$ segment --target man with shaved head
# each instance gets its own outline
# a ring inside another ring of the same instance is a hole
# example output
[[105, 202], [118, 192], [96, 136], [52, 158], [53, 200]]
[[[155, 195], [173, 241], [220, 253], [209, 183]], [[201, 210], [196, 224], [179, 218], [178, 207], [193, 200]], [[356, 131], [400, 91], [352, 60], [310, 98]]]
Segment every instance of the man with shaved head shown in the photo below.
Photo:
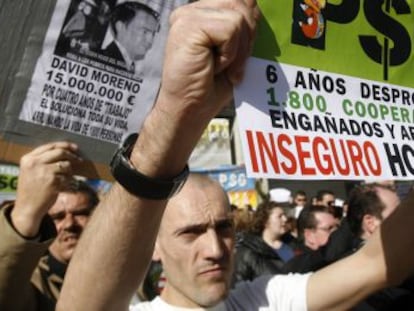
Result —
[[268, 275], [237, 285], [235, 289], [229, 290], [229, 281], [232, 269], [234, 233], [228, 217], [229, 208], [225, 195], [217, 184], [200, 177], [188, 176], [187, 160], [209, 121], [231, 102], [232, 90], [241, 80], [246, 60], [250, 54], [259, 13], [254, 0], [200, 0], [183, 6], [174, 11], [170, 19], [171, 25], [166, 47], [161, 87], [153, 108], [145, 120], [138, 137], [129, 138], [115, 155], [111, 163], [112, 172], [117, 181], [99, 205], [81, 239], [70, 265], [57, 307], [58, 311], [86, 310], [90, 311], [113, 310], [126, 311], [132, 295], [145, 276], [148, 265], [153, 255], [161, 259], [166, 273], [167, 285], [161, 296], [148, 303], [139, 304], [129, 310], [274, 310], [281, 311], [304, 310], [346, 310], [371, 293], [385, 286], [395, 284], [414, 271], [414, 245], [414, 208], [414, 195], [410, 196], [359, 251], [348, 257], [312, 274]]
[[176, 297], [186, 301], [194, 299], [192, 304], [207, 305], [215, 304], [226, 296], [230, 286], [229, 282], [231, 278], [233, 261], [234, 233], [230, 210], [230, 206], [226, 195], [218, 183], [203, 175], [190, 175], [183, 190], [169, 201], [164, 216], [162, 220], [155, 247], [154, 258], [162, 262], [166, 278], [166, 283], [161, 295], [163, 299], [168, 301], [168, 297]]

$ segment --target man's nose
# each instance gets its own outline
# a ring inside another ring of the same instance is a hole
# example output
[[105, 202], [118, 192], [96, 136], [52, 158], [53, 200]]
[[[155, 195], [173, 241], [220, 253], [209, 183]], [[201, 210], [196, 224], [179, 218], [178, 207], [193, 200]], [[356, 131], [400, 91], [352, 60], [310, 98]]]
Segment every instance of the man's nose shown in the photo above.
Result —
[[73, 214], [69, 213], [68, 212], [65, 216], [64, 220], [63, 221], [63, 227], [66, 228], [73, 226], [76, 222], [76, 218]]
[[154, 35], [156, 35], [152, 32], [147, 32], [145, 35], [145, 40], [147, 44], [148, 48], [152, 47], [153, 42], [154, 38]]
[[224, 254], [224, 247], [223, 242], [220, 237], [217, 233], [213, 228], [209, 228], [206, 233], [206, 236], [204, 248], [206, 257], [212, 258], [215, 259], [221, 258]]

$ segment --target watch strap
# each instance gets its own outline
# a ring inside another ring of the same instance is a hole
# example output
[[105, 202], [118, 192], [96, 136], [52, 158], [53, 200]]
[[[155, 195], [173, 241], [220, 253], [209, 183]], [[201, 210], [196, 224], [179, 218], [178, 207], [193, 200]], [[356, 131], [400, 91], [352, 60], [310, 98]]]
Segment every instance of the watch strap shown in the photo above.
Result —
[[170, 179], [154, 178], [146, 176], [135, 169], [129, 159], [133, 147], [139, 135], [135, 133], [128, 136], [120, 148], [116, 152], [113, 157], [111, 163], [111, 171], [113, 176], [127, 191], [136, 196], [149, 199], [160, 200], [171, 198], [174, 194], [178, 193], [184, 184], [189, 174], [189, 170], [188, 165], [176, 176]]

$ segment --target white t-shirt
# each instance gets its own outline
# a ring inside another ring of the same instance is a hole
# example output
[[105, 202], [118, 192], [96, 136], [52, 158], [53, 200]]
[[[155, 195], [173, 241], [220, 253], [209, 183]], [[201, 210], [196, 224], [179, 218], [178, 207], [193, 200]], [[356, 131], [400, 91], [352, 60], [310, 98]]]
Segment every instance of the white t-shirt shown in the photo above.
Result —
[[129, 309], [132, 311], [211, 311], [239, 311], [243, 310], [248, 311], [307, 311], [306, 300], [306, 288], [310, 273], [306, 274], [294, 274], [270, 276], [263, 276], [258, 278], [251, 282], [240, 282], [229, 294], [226, 300], [212, 308], [200, 309], [191, 309], [175, 307], [168, 304], [159, 297], [149, 302], [143, 302]]

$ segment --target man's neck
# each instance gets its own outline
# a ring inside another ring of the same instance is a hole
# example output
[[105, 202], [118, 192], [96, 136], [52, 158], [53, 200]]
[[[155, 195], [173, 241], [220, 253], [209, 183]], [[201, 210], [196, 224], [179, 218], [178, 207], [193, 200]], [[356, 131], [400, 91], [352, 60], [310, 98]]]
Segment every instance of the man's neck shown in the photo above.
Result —
[[114, 40], [114, 41], [118, 48], [125, 62], [127, 68], [130, 68], [132, 65], [134, 61], [130, 56], [129, 54], [122, 44], [116, 40]]
[[154, 301], [159, 308], [163, 310], [170, 311], [187, 311], [185, 310], [192, 311], [226, 311], [226, 308], [224, 302], [221, 302], [214, 306], [205, 308], [200, 306], [188, 307], [182, 307], [171, 303], [166, 301], [162, 296], [155, 297]]

